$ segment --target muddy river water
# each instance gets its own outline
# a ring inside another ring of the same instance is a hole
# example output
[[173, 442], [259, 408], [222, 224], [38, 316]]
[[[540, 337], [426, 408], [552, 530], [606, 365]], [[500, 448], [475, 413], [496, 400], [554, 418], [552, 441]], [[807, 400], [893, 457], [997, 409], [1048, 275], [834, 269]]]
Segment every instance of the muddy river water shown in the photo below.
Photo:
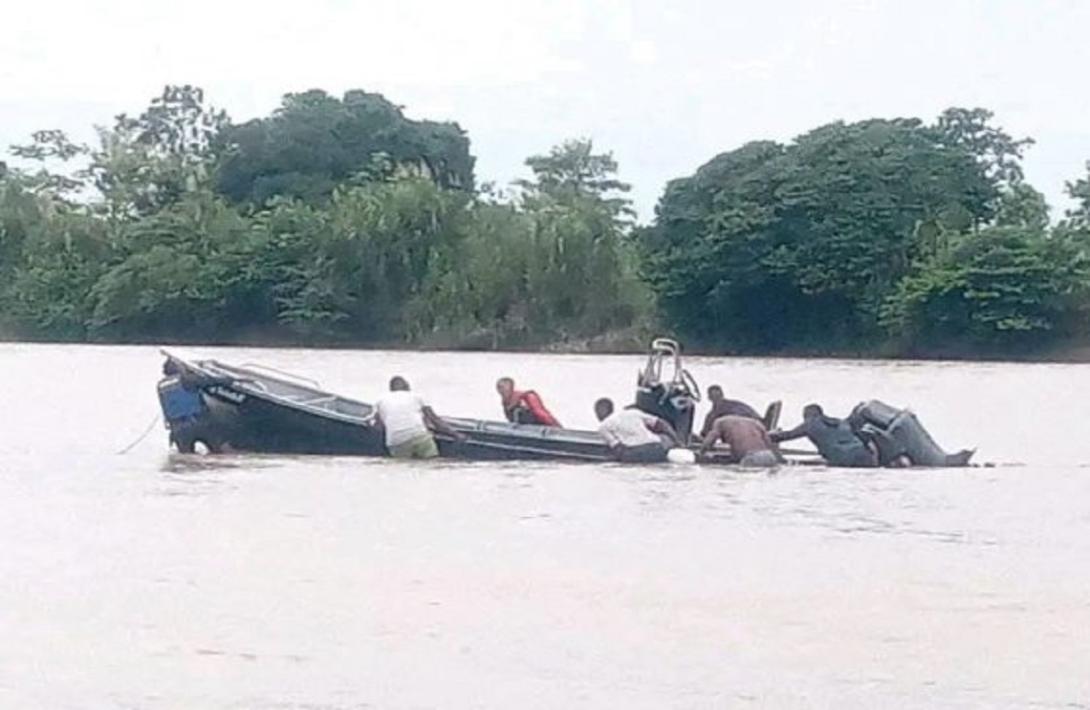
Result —
[[[770, 399], [784, 399], [784, 424], [793, 425], [808, 400], [836, 414], [871, 396], [913, 408], [943, 446], [977, 446], [979, 460], [995, 467], [932, 471], [855, 471], [796, 466], [771, 474], [707, 467], [445, 462], [421, 464], [347, 458], [171, 455], [160, 427], [122, 456], [158, 412], [154, 392], [160, 360], [155, 348], [0, 344], [0, 708], [290, 709], [421, 708], [1090, 708], [1090, 366], [691, 358], [688, 364], [702, 386], [714, 382], [761, 409]], [[592, 427], [591, 402], [601, 394], [627, 401], [642, 357], [220, 349], [189, 350], [233, 362], [257, 361], [317, 378], [328, 389], [373, 401], [391, 374], [405, 374], [441, 413], [496, 418], [495, 378], [505, 373], [538, 390], [565, 425]]]

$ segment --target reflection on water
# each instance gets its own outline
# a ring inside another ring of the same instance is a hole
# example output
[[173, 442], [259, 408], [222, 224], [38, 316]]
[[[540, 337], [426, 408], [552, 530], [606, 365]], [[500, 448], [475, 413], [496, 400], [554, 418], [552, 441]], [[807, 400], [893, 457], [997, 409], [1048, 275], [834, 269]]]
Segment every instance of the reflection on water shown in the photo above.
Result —
[[[342, 458], [255, 456], [198, 457], [169, 454], [160, 430], [122, 457], [112, 454], [134, 439], [152, 414], [159, 360], [153, 348], [0, 346], [8, 417], [0, 445], [0, 707], [209, 708], [616, 707], [1078, 708], [1089, 700], [1090, 556], [1090, 442], [1056, 423], [1082, 421], [1090, 370], [1082, 366], [698, 359], [692, 366], [701, 383], [722, 382], [731, 394], [759, 405], [783, 397], [787, 425], [806, 401], [821, 401], [837, 412], [870, 395], [914, 407], [942, 444], [979, 446], [981, 459], [1026, 464], [948, 471], [847, 471], [814, 466], [787, 466], [772, 472], [703, 467], [397, 461]], [[490, 383], [506, 373], [542, 392], [561, 419], [575, 426], [593, 426], [589, 404], [597, 396], [627, 397], [639, 359], [554, 356], [226, 350], [224, 360], [255, 360], [320, 378], [332, 389], [373, 400], [391, 373], [404, 372], [440, 411], [486, 417], [500, 414]]]
[[182, 454], [172, 451], [164, 459], [160, 469], [163, 473], [174, 474], [189, 474], [236, 469], [242, 468], [252, 470], [276, 465], [275, 459], [265, 459], [259, 456], [249, 456], [233, 455], [211, 456], [195, 454]]

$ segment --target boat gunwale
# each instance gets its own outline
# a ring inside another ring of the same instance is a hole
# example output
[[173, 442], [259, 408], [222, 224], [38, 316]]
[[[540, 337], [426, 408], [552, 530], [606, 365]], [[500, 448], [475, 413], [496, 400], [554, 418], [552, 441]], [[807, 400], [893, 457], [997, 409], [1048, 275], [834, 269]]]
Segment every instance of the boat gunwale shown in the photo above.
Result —
[[[245, 394], [282, 406], [309, 414], [359, 426], [369, 426], [375, 416], [360, 417], [294, 400], [275, 393], [260, 389], [238, 377], [239, 373], [250, 377], [252, 381], [270, 380], [282, 385], [362, 406], [374, 412], [376, 406], [302, 383], [262, 373], [240, 366], [228, 365], [214, 359], [188, 360], [163, 350], [163, 354], [190, 369], [213, 378], [226, 375], [233, 380], [228, 386]], [[534, 440], [592, 446], [606, 445], [606, 441], [597, 431], [585, 430], [464, 417], [453, 417], [443, 416], [444, 420], [454, 425], [456, 429], [496, 436], [511, 435], [525, 436], [529, 433]], [[501, 430], [489, 430], [489, 425], [497, 425]], [[216, 397], [220, 401], [231, 403], [229, 399]], [[209, 394], [216, 396], [213, 389]]]

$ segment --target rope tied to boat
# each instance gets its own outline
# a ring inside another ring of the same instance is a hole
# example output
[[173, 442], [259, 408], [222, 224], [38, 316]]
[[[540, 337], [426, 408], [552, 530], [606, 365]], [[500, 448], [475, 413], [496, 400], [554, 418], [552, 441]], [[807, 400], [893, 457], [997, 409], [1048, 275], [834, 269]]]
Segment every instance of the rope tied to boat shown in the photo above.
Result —
[[157, 412], [144, 430], [137, 439], [116, 453], [119, 455], [125, 455], [143, 441], [151, 432], [155, 426], [161, 419], [161, 413]]

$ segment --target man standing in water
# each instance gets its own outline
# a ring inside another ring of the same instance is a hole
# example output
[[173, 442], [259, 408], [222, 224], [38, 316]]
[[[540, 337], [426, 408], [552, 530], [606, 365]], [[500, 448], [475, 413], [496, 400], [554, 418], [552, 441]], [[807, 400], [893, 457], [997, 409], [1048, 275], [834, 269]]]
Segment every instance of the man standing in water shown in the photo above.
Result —
[[873, 443], [864, 441], [853, 429], [848, 421], [827, 416], [818, 404], [807, 404], [803, 410], [803, 422], [796, 428], [785, 432], [781, 431], [773, 432], [770, 436], [773, 442], [781, 442], [806, 437], [815, 445], [819, 453], [830, 465], [842, 467], [877, 467], [879, 462], [877, 449]]
[[598, 429], [617, 460], [628, 463], [656, 463], [666, 461], [669, 448], [667, 441], [674, 446], [684, 446], [675, 430], [665, 421], [635, 408], [614, 411], [613, 401], [607, 398], [600, 398], [594, 405], [595, 412], [600, 424]]
[[515, 423], [534, 424], [556, 427], [562, 426], [546, 407], [540, 397], [532, 390], [521, 391], [516, 390], [514, 380], [510, 377], [503, 377], [496, 381], [496, 391], [500, 396], [505, 415], [508, 421]]
[[705, 454], [720, 441], [729, 446], [732, 460], [744, 466], [759, 467], [772, 467], [784, 462], [763, 423], [750, 417], [727, 415], [716, 420], [711, 430], [704, 438], [700, 453]]
[[734, 416], [745, 417], [760, 421], [761, 417], [754, 409], [744, 402], [725, 398], [723, 388], [718, 385], [713, 385], [707, 388], [707, 396], [712, 406], [705, 419], [700, 436], [705, 437], [710, 434], [716, 421], [725, 416]]
[[384, 429], [386, 447], [390, 455], [395, 458], [427, 459], [437, 457], [439, 453], [432, 431], [440, 432], [460, 441], [464, 441], [466, 437], [452, 428], [431, 409], [420, 396], [411, 392], [408, 382], [402, 376], [395, 376], [389, 382], [389, 393], [376, 404], [376, 418]]
[[180, 453], [194, 453], [197, 442], [201, 442], [212, 452], [219, 452], [227, 448], [228, 442], [223, 439], [221, 433], [211, 426], [205, 416], [208, 410], [202, 394], [202, 388], [217, 385], [230, 384], [230, 377], [211, 377], [189, 371], [172, 358], [168, 358], [162, 367], [163, 377], [158, 384], [158, 395], [169, 433], [169, 442], [175, 445]]

